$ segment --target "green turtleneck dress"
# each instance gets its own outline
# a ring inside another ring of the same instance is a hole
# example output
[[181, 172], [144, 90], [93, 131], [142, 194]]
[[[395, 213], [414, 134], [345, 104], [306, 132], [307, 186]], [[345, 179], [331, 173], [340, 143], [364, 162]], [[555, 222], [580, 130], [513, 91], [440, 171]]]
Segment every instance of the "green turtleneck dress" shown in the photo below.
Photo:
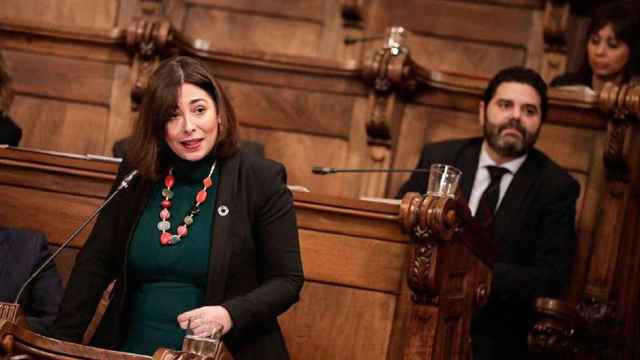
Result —
[[[151, 355], [159, 346], [180, 350], [185, 333], [177, 324], [177, 315], [203, 305], [208, 275], [210, 249], [219, 171], [217, 166], [212, 176], [213, 186], [207, 190], [208, 195], [193, 223], [188, 229], [188, 233], [178, 244], [166, 246], [160, 244], [160, 232], [157, 228], [164, 185], [164, 178], [155, 184], [152, 195], [138, 223], [129, 247], [128, 260], [129, 293], [127, 303], [129, 317], [127, 337], [121, 350], [140, 354]], [[171, 233], [176, 234], [176, 229], [193, 204], [197, 193], [203, 188], [202, 180], [209, 174], [214, 158], [208, 157], [197, 162], [174, 160], [173, 174], [175, 178], [174, 193], [170, 210]]]

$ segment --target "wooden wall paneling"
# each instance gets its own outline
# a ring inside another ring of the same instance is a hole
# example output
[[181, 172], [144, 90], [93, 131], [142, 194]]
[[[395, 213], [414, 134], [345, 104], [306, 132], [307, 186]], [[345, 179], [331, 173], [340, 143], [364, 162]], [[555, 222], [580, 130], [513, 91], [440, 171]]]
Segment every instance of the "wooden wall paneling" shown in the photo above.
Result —
[[591, 161], [585, 183], [581, 182], [581, 197], [579, 201], [582, 203], [577, 206], [577, 213], [578, 220], [577, 224], [578, 242], [576, 245], [576, 259], [582, 260], [574, 262], [571, 279], [567, 293], [568, 298], [572, 301], [578, 301], [583, 294], [587, 278], [587, 274], [589, 267], [589, 261], [587, 261], [590, 257], [596, 242], [601, 241], [596, 236], [595, 232], [603, 196], [604, 189], [606, 189], [605, 181], [604, 168], [602, 161], [602, 154], [604, 150], [604, 135], [599, 133], [594, 142], [591, 154]]
[[366, 239], [341, 235], [334, 235], [310, 230], [300, 229], [300, 243], [303, 263], [305, 264], [305, 278], [330, 283], [347, 285], [354, 287], [397, 294], [399, 290], [407, 250], [405, 244], [394, 242]]
[[123, 44], [123, 34], [119, 29], [99, 30], [91, 30], [67, 28], [63, 31], [59, 29], [33, 28], [33, 24], [7, 23], [8, 19], [2, 18], [0, 22], [0, 48], [4, 51], [9, 49], [27, 53], [33, 53], [41, 55], [52, 55], [66, 58], [110, 62], [124, 64], [128, 64], [129, 60]]
[[[86, 216], [96, 209], [100, 204], [102, 199], [37, 190], [23, 188], [15, 186], [0, 185], [0, 193], [4, 199], [0, 214], [0, 224], [17, 228], [29, 228], [44, 232], [47, 236], [50, 244], [60, 245], [86, 218]], [[77, 248], [81, 247], [94, 224], [89, 224], [70, 245]], [[42, 224], [37, 226], [33, 224]]]
[[[265, 146], [265, 157], [282, 162], [288, 170], [288, 184], [304, 186], [314, 193], [335, 195], [343, 193], [343, 179], [339, 176], [330, 177], [314, 175], [310, 172], [313, 165], [321, 165], [335, 167], [344, 167], [347, 156], [347, 141], [338, 138], [312, 135], [281, 131], [261, 129], [248, 126], [242, 126], [240, 133], [242, 139], [258, 141]], [[313, 149], [323, 149], [319, 151]]]
[[394, 25], [402, 25], [414, 33], [411, 39], [413, 53], [416, 60], [431, 69], [436, 69], [448, 72], [463, 73], [488, 78], [504, 67], [516, 65], [527, 65], [538, 69], [537, 57], [542, 53], [542, 27], [540, 11], [535, 8], [503, 4], [437, 0], [422, 1], [411, 0], [406, 2], [402, 6], [390, 5], [391, 21]]
[[166, 0], [165, 3], [164, 14], [171, 22], [173, 27], [180, 32], [183, 33], [183, 28], [185, 23], [185, 19], [187, 7], [185, 0]]
[[[303, 202], [304, 199], [312, 196], [317, 198], [316, 194], [295, 192], [295, 198], [298, 202], [296, 206], [296, 214], [299, 227], [311, 231], [322, 231], [352, 237], [358, 237], [402, 243], [406, 242], [406, 236], [398, 231], [397, 215], [388, 215], [388, 211], [372, 212], [371, 207], [375, 205], [382, 205], [394, 208], [394, 205], [372, 202], [363, 202], [368, 205], [367, 211], [361, 210], [355, 210], [352, 202], [357, 200], [344, 197], [325, 196], [331, 203], [321, 203]], [[376, 223], [375, 227], [371, 226], [372, 222]]]
[[350, 120], [355, 98], [351, 96], [338, 94], [328, 94], [323, 92], [257, 84], [253, 84], [227, 80], [223, 83], [229, 95], [237, 117], [241, 125], [283, 130], [335, 137], [346, 139], [349, 135]]
[[323, 0], [307, 0], [303, 1], [295, 0], [281, 0], [277, 1], [265, 0], [182, 0], [190, 6], [199, 6], [215, 8], [232, 11], [245, 12], [249, 13], [252, 12], [278, 17], [311, 20], [317, 22], [321, 22], [324, 18], [325, 5], [327, 1]]
[[589, 267], [588, 284], [587, 282], [586, 293], [590, 296], [594, 296], [600, 299], [605, 299], [609, 297], [613, 283], [620, 249], [620, 238], [625, 228], [624, 223], [624, 214], [626, 206], [630, 199], [630, 190], [623, 185], [609, 182], [600, 205], [600, 213], [597, 220], [596, 227], [596, 237], [599, 241], [595, 243]]
[[103, 106], [108, 106], [110, 99], [114, 67], [107, 63], [73, 59], [67, 59], [62, 57], [8, 50], [4, 50], [3, 55], [7, 64], [7, 70], [12, 78], [14, 91], [19, 94], [27, 94], [62, 100], [68, 100]]
[[462, 39], [448, 39], [431, 35], [411, 34], [408, 39], [413, 56], [421, 65], [433, 70], [483, 77], [489, 77], [506, 67], [525, 64], [527, 60], [527, 50], [521, 46], [488, 44]]
[[[630, 181], [628, 185], [628, 206], [624, 215], [623, 223], [625, 226], [620, 234], [619, 253], [615, 268], [609, 268], [613, 271], [611, 275], [613, 284], [611, 291], [616, 302], [614, 310], [616, 314], [616, 319], [621, 319], [620, 329], [616, 329], [625, 339], [620, 352], [625, 354], [625, 359], [635, 359], [632, 353], [639, 353], [640, 351], [635, 343], [640, 329], [638, 305], [639, 301], [637, 295], [640, 286], [638, 281], [640, 277], [640, 223], [639, 219], [640, 207], [640, 169], [630, 164], [640, 164], [640, 143], [636, 141], [630, 144], [628, 160], [630, 165]], [[637, 139], [640, 134], [640, 129], [633, 127], [629, 129], [631, 137]]]
[[[593, 154], [595, 150], [595, 142], [602, 134], [590, 129], [573, 128], [549, 123], [544, 123], [542, 127], [536, 146], [548, 156], [562, 167], [568, 170], [577, 170], [583, 172], [590, 170]], [[557, 145], [562, 144], [562, 146]]]
[[[415, 168], [425, 142], [424, 135], [427, 131], [427, 121], [425, 121], [423, 109], [413, 104], [406, 104], [404, 112], [404, 116], [398, 134], [398, 140], [396, 144], [394, 163], [392, 167], [400, 169], [413, 169]], [[395, 197], [400, 187], [409, 177], [410, 173], [402, 173], [398, 174], [393, 174], [390, 178], [389, 185], [386, 196], [389, 197]]]
[[287, 13], [280, 14], [271, 12], [261, 12], [262, 8], [253, 3], [249, 4], [245, 3], [243, 8], [216, 7], [211, 1], [210, 5], [190, 3], [187, 8], [184, 25], [184, 33], [193, 38], [198, 38], [200, 42], [206, 42], [210, 48], [219, 50], [228, 49], [253, 52], [272, 53], [316, 57], [320, 54], [320, 48], [323, 32], [322, 18], [317, 17], [324, 14], [323, 10], [318, 14], [306, 14], [302, 16], [292, 16]]
[[531, 26], [531, 10], [522, 8], [455, 1], [439, 0], [406, 0], [402, 6], [391, 6], [393, 22], [402, 25], [416, 33], [438, 35], [442, 37], [459, 38], [499, 44], [507, 44], [521, 46], [527, 43]]
[[523, 65], [529, 68], [531, 68], [541, 73], [541, 76], [544, 72], [544, 66], [543, 59], [545, 55], [545, 46], [543, 32], [544, 34], [544, 29], [543, 10], [535, 10], [530, 12], [531, 20], [531, 27], [529, 33], [529, 37], [526, 43], [527, 55], [526, 61]]
[[109, 29], [114, 27], [117, 23], [118, 9], [121, 2], [128, 2], [125, 0], [94, 0], [90, 1], [80, 0], [57, 0], [51, 1], [29, 0], [5, 0], [0, 3], [0, 14], [5, 17], [29, 21], [35, 23], [45, 23], [54, 25], [72, 26], [90, 28], [98, 28]]
[[14, 100], [11, 108], [10, 115], [23, 130], [23, 137], [19, 146], [25, 147], [81, 154], [102, 154], [104, 147], [104, 139], [108, 118], [108, 111], [106, 107], [18, 95]]
[[[23, 129], [23, 139], [20, 146], [82, 154], [110, 154], [110, 147], [113, 141], [109, 136], [116, 136], [120, 134], [117, 129], [121, 128], [128, 111], [127, 101], [129, 94], [126, 84], [126, 66], [121, 64], [117, 74], [118, 78], [114, 83], [115, 65], [108, 63], [64, 58], [56, 56], [5, 50], [4, 54], [9, 72], [12, 76], [14, 90], [17, 95], [11, 109], [10, 114]], [[110, 113], [111, 101], [115, 101], [114, 111]]]
[[104, 147], [101, 153], [105, 155], [112, 155], [112, 148], [114, 143], [119, 140], [130, 135], [133, 125], [135, 113], [131, 112], [131, 67], [123, 65], [116, 65], [114, 69], [114, 79], [112, 83], [110, 101], [109, 116], [105, 133]]
[[279, 318], [290, 354], [294, 360], [355, 359], [385, 359], [388, 347], [388, 341], [396, 305], [395, 296], [388, 294], [347, 287], [330, 285], [308, 281], [304, 286], [300, 301]]
[[[406, 107], [403, 122], [403, 127], [400, 131], [400, 136], [396, 151], [396, 160], [393, 167], [412, 169], [416, 166], [424, 144], [438, 142], [452, 139], [478, 136], [482, 134], [478, 122], [476, 113], [413, 104]], [[409, 178], [409, 174], [397, 174], [392, 177], [387, 194], [391, 197], [395, 196], [401, 185]]]
[[[370, 168], [371, 158], [368, 148], [366, 130], [368, 99], [359, 96], [355, 101], [351, 118], [348, 147], [347, 151], [348, 155], [345, 167], [353, 169], [361, 169]], [[347, 197], [359, 197], [365, 195], [360, 191], [364, 188], [362, 185], [367, 175], [360, 173], [345, 173], [339, 175], [343, 181], [344, 185], [344, 189], [341, 195]], [[332, 181], [332, 179], [327, 179], [327, 181]]]

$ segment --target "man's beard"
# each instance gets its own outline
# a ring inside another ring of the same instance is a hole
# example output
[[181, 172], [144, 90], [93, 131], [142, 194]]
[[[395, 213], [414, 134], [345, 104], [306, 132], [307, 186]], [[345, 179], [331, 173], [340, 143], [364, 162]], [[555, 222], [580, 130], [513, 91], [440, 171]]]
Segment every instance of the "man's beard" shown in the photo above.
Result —
[[[491, 148], [501, 156], [513, 158], [521, 156], [527, 153], [534, 145], [538, 137], [540, 128], [534, 133], [529, 132], [522, 124], [520, 120], [514, 118], [510, 119], [508, 123], [501, 125], [493, 125], [489, 120], [485, 111], [485, 120], [483, 129], [485, 138]], [[499, 135], [506, 129], [512, 129], [516, 131], [520, 134], [521, 138], [508, 135], [504, 136]]]

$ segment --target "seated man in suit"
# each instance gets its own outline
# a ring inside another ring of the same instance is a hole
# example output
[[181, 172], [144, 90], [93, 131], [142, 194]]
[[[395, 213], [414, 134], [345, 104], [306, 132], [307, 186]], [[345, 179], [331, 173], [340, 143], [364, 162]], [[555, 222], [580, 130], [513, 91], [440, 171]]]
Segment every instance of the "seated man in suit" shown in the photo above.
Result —
[[[489, 83], [479, 107], [479, 122], [484, 134], [483, 138], [446, 141], [425, 146], [417, 167], [426, 170], [434, 163], [450, 164], [462, 170], [460, 186], [474, 216], [491, 226], [498, 251], [498, 258], [494, 268], [490, 301], [473, 316], [471, 325], [473, 360], [495, 359], [521, 359], [527, 356], [527, 334], [533, 324], [533, 301], [538, 296], [558, 296], [566, 284], [572, 264], [576, 239], [575, 222], [575, 206], [579, 193], [579, 184], [564, 170], [534, 147], [547, 113], [548, 102], [546, 85], [540, 76], [531, 70], [520, 67], [501, 70]], [[399, 197], [408, 192], [425, 192], [427, 181], [426, 173], [413, 173], [411, 177], [401, 188]]]
[[[44, 234], [26, 230], [0, 228], [0, 301], [12, 303], [22, 286], [35, 270], [39, 268], [50, 255], [47, 238]], [[50, 263], [44, 270], [24, 291], [19, 301], [31, 330], [46, 335], [48, 328], [55, 318], [64, 292], [61, 280], [54, 263]]]

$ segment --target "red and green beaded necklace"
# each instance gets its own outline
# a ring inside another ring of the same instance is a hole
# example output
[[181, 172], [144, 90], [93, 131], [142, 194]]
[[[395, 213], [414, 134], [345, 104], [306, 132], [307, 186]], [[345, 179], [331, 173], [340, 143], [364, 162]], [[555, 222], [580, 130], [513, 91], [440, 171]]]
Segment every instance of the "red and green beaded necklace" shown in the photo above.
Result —
[[208, 175], [202, 180], [203, 188], [196, 194], [194, 203], [183, 219], [182, 223], [177, 227], [176, 234], [170, 233], [171, 224], [168, 220], [171, 215], [169, 210], [172, 205], [171, 200], [174, 196], [172, 189], [176, 180], [172, 174], [173, 168], [170, 168], [168, 173], [164, 180], [165, 187], [162, 191], [162, 195], [165, 199], [161, 201], [161, 207], [160, 216], [161, 220], [157, 225], [158, 230], [161, 232], [160, 237], [160, 244], [164, 246], [173, 245], [179, 243], [188, 233], [188, 227], [194, 223], [194, 218], [200, 211], [199, 206], [207, 200], [207, 189], [214, 185], [211, 178], [217, 162], [214, 162]]

